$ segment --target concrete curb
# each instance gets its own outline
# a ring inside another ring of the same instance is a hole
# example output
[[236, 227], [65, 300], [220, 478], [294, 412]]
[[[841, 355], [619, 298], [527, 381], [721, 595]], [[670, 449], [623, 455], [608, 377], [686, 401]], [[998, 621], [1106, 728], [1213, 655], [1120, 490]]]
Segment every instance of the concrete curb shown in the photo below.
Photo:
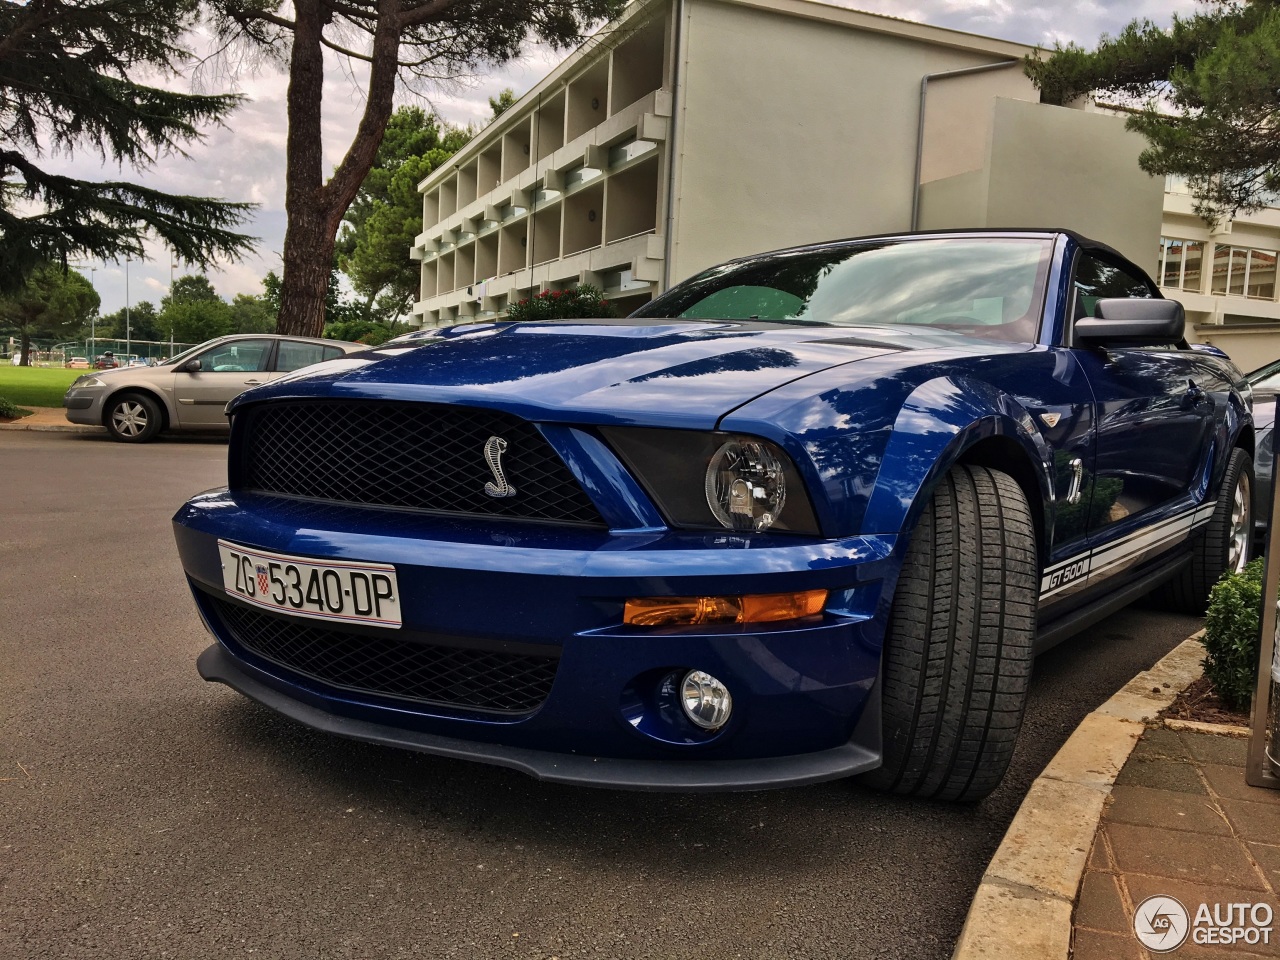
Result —
[[76, 433], [104, 433], [106, 428], [87, 425], [68, 424], [64, 425], [48, 424], [26, 424], [21, 420], [0, 424], [0, 430], [9, 430], [43, 432]]
[[1115, 780], [1148, 723], [1202, 672], [1202, 630], [1178, 646], [1150, 669], [1138, 674], [1098, 709], [1087, 716], [1032, 785], [982, 879], [953, 954], [953, 960], [1004, 960], [1013, 949], [1022, 960], [1067, 960], [1071, 947], [1072, 915], [1076, 895], [1103, 809]]
[[66, 421], [63, 408], [32, 407], [30, 416], [8, 423], [0, 423], [0, 430], [15, 430], [45, 432], [84, 433], [98, 433], [105, 432], [105, 427], [89, 425], [74, 424]]

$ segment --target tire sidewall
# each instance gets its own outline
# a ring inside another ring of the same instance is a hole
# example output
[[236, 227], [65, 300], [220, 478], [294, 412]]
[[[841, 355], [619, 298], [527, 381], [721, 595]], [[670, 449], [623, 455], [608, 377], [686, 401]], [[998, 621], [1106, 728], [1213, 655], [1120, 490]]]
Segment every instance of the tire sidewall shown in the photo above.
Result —
[[[111, 398], [106, 407], [104, 419], [104, 423], [111, 437], [116, 441], [128, 443], [144, 443], [154, 439], [161, 429], [162, 414], [158, 402], [144, 394], [126, 392]], [[140, 404], [147, 412], [147, 426], [138, 434], [133, 436], [121, 433], [116, 427], [114, 421], [114, 414], [120, 406], [127, 403]]]

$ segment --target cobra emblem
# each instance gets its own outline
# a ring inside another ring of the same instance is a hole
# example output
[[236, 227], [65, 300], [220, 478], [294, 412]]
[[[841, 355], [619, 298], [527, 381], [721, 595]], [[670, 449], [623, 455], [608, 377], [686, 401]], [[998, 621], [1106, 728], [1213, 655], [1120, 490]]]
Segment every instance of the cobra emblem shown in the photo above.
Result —
[[497, 436], [491, 436], [485, 444], [484, 449], [485, 460], [495, 480], [486, 483], [483, 490], [488, 496], [496, 498], [503, 498], [516, 496], [517, 490], [506, 481], [501, 462], [502, 455], [506, 450], [508, 445], [506, 440]]

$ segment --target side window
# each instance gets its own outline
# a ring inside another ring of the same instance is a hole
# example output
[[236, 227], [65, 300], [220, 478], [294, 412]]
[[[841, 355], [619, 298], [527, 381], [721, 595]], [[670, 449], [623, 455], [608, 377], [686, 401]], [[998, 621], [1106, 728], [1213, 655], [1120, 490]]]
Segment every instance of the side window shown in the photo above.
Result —
[[202, 372], [262, 372], [266, 370], [272, 344], [271, 339], [253, 339], [249, 340], [233, 340], [222, 343], [200, 355]]
[[296, 341], [280, 340], [276, 364], [276, 372], [291, 372], [300, 368], [339, 356], [342, 352], [340, 348]]
[[1073, 319], [1094, 316], [1094, 309], [1098, 299], [1115, 298], [1150, 298], [1155, 294], [1147, 282], [1117, 266], [1092, 254], [1083, 253], [1077, 261], [1074, 283], [1075, 305]]

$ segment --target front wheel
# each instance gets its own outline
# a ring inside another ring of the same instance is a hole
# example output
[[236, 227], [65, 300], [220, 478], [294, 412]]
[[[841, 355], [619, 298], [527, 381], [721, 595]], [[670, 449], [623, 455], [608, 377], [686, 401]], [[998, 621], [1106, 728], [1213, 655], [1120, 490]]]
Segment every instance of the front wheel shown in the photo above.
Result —
[[104, 422], [111, 436], [117, 441], [137, 443], [147, 442], [153, 439], [162, 427], [162, 414], [158, 404], [152, 398], [140, 393], [125, 393], [109, 401]]
[[986, 467], [958, 465], [941, 480], [914, 531], [896, 587], [884, 649], [882, 694], [883, 766], [862, 778], [870, 786], [902, 794], [949, 800], [973, 801], [986, 796], [997, 786], [1009, 765], [1020, 726], [1030, 677], [1039, 583], [1034, 525], [1026, 496], [1010, 475]]

